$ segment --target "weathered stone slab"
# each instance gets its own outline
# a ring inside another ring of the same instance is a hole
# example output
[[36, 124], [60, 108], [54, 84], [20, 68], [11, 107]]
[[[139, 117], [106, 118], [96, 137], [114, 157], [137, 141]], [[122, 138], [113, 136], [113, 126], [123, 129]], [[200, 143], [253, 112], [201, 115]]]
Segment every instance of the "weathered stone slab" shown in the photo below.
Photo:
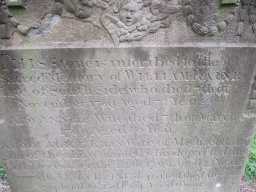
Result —
[[247, 106], [256, 61], [256, 48], [223, 47], [174, 47], [170, 48], [82, 49], [58, 49], [2, 50], [0, 54], [0, 157], [6, 164], [13, 192], [149, 192], [175, 191], [180, 192], [232, 192], [237, 191], [252, 128], [252, 120], [245, 118], [243, 114]]

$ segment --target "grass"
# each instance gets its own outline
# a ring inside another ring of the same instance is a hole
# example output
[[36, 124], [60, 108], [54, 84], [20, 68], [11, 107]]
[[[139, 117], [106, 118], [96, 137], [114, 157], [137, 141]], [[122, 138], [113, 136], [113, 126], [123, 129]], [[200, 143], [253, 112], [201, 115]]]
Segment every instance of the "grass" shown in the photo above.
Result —
[[1, 179], [5, 179], [7, 176], [6, 170], [4, 166], [2, 166], [4, 165], [0, 163], [0, 177]]
[[255, 182], [256, 180], [256, 134], [253, 138], [249, 151], [249, 157], [246, 163], [245, 170], [245, 177], [246, 181], [253, 182]]

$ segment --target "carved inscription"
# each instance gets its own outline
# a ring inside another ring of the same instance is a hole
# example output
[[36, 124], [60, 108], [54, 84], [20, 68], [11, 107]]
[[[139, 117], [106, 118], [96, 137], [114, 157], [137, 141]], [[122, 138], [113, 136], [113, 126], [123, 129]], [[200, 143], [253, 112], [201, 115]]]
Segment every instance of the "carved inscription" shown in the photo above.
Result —
[[[0, 131], [0, 155], [8, 168], [14, 192], [35, 192], [130, 191], [137, 192], [174, 190], [179, 191], [215, 191], [219, 182], [221, 191], [234, 191], [243, 165], [244, 156], [249, 140], [247, 133], [250, 122], [245, 120], [241, 115], [243, 102], [234, 100], [234, 93], [239, 93], [239, 97], [244, 99], [250, 88], [240, 84], [248, 83], [253, 65], [236, 56], [241, 50], [232, 49], [233, 52], [216, 48], [202, 49], [191, 48], [153, 49], [136, 48], [138, 49], [99, 49], [25, 50], [15, 51], [2, 51], [0, 57], [0, 106], [5, 110], [2, 117], [4, 120], [3, 127]], [[231, 54], [235, 60], [227, 60]]]

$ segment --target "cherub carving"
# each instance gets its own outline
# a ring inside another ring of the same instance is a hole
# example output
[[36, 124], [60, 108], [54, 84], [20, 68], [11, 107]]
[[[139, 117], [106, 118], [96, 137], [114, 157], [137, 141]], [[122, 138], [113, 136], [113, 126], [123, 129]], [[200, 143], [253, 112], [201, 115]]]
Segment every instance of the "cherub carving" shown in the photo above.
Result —
[[[121, 42], [128, 42], [141, 40], [150, 33], [155, 33], [161, 28], [167, 28], [170, 24], [170, 16], [178, 12], [181, 9], [176, 5], [174, 6], [171, 2], [175, 0], [54, 0], [53, 5], [50, 12], [46, 12], [45, 16], [39, 21], [37, 26], [32, 26], [26, 30], [23, 30], [24, 34], [28, 34], [32, 36], [35, 34], [37, 35], [46, 34], [42, 32], [50, 30], [51, 22], [56, 21], [52, 18], [57, 18], [54, 16], [64, 17], [70, 19], [76, 19], [82, 22], [90, 23], [93, 25], [109, 34], [114, 44], [117, 45]], [[7, 31], [8, 28], [7, 21], [2, 22]], [[18, 28], [25, 29], [21, 24]], [[0, 14], [4, 13], [2, 10]], [[3, 21], [4, 16], [1, 17]]]
[[170, 26], [169, 25], [169, 21], [168, 19], [170, 15], [178, 11], [177, 7], [168, 7], [168, 0], [121, 0], [123, 1], [116, 2], [114, 6], [107, 11], [101, 18], [101, 21], [106, 30], [108, 31], [113, 41], [117, 46], [120, 42], [124, 42], [137, 41], [142, 39], [149, 33], [155, 33], [158, 29]]

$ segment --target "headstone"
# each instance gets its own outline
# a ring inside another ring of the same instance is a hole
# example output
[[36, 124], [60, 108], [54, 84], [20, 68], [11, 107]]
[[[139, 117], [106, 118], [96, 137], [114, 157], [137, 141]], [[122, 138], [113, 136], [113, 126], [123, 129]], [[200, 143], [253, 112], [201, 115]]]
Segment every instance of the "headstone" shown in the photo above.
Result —
[[[132, 0], [118, 1], [114, 0], [80, 1], [57, 0], [53, 2], [47, 0], [30, 2], [15, 29], [25, 26], [31, 26], [25, 35], [16, 30], [9, 40], [4, 40], [0, 49], [0, 161], [4, 162], [12, 192], [160, 192], [164, 191], [187, 192], [239, 192], [239, 182], [243, 173], [249, 143], [253, 132], [256, 109], [256, 71], [255, 67], [256, 53], [255, 45], [247, 42], [254, 42], [255, 36], [253, 29], [254, 7], [250, 2], [241, 2], [240, 6], [231, 11], [223, 11], [222, 15], [218, 15], [219, 1], [205, 0], [178, 1], [172, 0]], [[38, 19], [35, 25], [33, 18]], [[47, 7], [49, 12], [43, 12]]]
[[1, 156], [9, 170], [9, 178], [14, 192], [29, 192], [112, 191], [196, 191], [237, 191], [251, 132], [253, 126], [251, 121], [243, 117], [243, 112], [246, 106], [256, 53], [254, 48], [216, 48], [176, 47], [171, 48], [85, 49], [21, 50], [1, 52], [1, 128], [0, 132]]

